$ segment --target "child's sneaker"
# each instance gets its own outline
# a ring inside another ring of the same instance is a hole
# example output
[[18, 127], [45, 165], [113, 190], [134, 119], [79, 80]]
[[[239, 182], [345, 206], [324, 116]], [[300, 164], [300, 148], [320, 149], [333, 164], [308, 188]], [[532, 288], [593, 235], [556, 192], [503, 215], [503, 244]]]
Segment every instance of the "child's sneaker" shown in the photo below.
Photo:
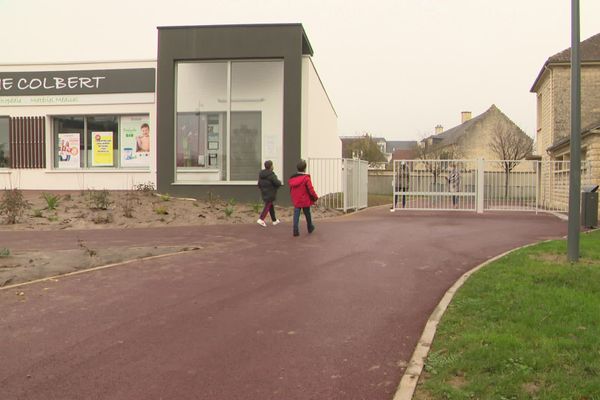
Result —
[[260, 226], [266, 227], [267, 225], [264, 220], [260, 219], [259, 219], [255, 222], [257, 222], [257, 224], [262, 225]]
[[272, 225], [276, 226], [277, 225], [282, 222], [278, 219], [276, 219], [276, 220], [272, 222]]

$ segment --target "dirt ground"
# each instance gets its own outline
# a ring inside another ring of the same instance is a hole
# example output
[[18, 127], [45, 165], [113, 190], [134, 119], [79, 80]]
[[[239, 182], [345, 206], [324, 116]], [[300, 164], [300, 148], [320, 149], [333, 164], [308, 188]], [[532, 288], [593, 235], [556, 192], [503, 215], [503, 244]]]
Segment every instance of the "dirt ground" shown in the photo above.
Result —
[[[180, 199], [147, 191], [109, 192], [106, 198], [101, 197], [106, 193], [89, 191], [81, 192], [41, 192], [27, 191], [22, 194], [29, 205], [15, 224], [6, 224], [6, 215], [0, 215], [0, 287], [6, 286], [128, 260], [190, 250], [203, 250], [198, 248], [166, 246], [128, 247], [126, 252], [120, 247], [89, 248], [85, 242], [79, 243], [79, 248], [70, 250], [43, 250], [12, 251], [3, 246], [1, 237], [12, 231], [64, 230], [113, 229], [151, 227], [255, 223], [262, 208], [262, 203], [252, 204], [238, 203], [233, 200], [211, 199]], [[291, 221], [294, 208], [276, 206], [276, 216], [283, 221]], [[314, 208], [313, 217], [317, 219], [341, 215], [340, 211]], [[44, 196], [59, 196], [56, 209], [50, 210]]]
[[[5, 215], [0, 215], [0, 231], [25, 230], [45, 230], [80, 229], [151, 227], [172, 226], [255, 223], [262, 208], [262, 203], [250, 204], [216, 198], [210, 199], [179, 199], [153, 192], [133, 191], [120, 191], [108, 192], [107, 201], [103, 201], [101, 191], [63, 192], [46, 192], [28, 191], [22, 193], [29, 206], [15, 224], [6, 224]], [[283, 221], [292, 221], [293, 207], [283, 207], [275, 205], [277, 218]], [[318, 208], [313, 208], [313, 218], [318, 219], [341, 215], [340, 211]], [[50, 210], [43, 194], [59, 196], [58, 205], [55, 210]], [[108, 207], [103, 209], [99, 205]], [[269, 216], [266, 222], [270, 222]]]

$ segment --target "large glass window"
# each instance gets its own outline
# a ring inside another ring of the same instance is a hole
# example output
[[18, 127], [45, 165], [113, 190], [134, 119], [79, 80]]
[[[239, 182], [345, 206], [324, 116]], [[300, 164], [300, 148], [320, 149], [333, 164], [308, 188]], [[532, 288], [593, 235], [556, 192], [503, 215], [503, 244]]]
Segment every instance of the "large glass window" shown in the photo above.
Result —
[[10, 148], [9, 135], [10, 117], [0, 117], [0, 168], [10, 168]]
[[53, 118], [53, 142], [54, 146], [53, 157], [54, 167], [60, 169], [138, 167], [149, 167], [150, 154], [151, 132], [148, 114], [127, 116], [111, 115], [79, 116], [57, 116]]
[[117, 167], [119, 158], [119, 125], [117, 116], [93, 116], [87, 118], [86, 137], [87, 167]]
[[81, 156], [85, 150], [83, 138], [84, 126], [84, 117], [79, 117], [72, 116], [68, 117], [55, 117], [53, 121], [54, 123], [54, 141], [55, 145], [54, 158], [54, 168], [80, 168], [84, 166], [84, 157]]
[[273, 159], [277, 172], [281, 174], [283, 132], [283, 63], [279, 61], [234, 61], [230, 62], [182, 62], [177, 65], [176, 102], [176, 155], [177, 181], [255, 181], [264, 159]]

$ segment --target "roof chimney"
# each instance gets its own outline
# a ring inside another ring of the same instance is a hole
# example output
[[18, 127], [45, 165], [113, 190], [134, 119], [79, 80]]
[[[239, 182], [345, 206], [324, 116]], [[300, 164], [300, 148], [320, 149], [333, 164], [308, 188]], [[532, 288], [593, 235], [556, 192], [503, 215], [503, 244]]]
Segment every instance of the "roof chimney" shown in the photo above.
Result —
[[436, 135], [442, 133], [444, 129], [443, 130], [443, 126], [438, 124], [439, 125], [435, 126], [435, 133]]
[[461, 112], [461, 123], [464, 123], [470, 120], [472, 116], [472, 112], [470, 111], [465, 111]]

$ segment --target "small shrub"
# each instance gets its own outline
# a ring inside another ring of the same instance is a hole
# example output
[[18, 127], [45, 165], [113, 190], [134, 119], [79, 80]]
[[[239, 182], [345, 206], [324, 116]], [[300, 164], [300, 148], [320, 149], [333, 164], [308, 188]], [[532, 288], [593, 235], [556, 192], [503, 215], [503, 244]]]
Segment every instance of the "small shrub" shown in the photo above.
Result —
[[93, 257], [97, 255], [97, 251], [89, 248], [81, 239], [78, 239], [78, 245], [84, 252], [84, 253], [90, 257]]
[[255, 214], [260, 213], [263, 207], [264, 206], [260, 203], [253, 203], [252, 206], [252, 208]]
[[168, 215], [168, 210], [163, 206], [156, 206], [154, 209], [155, 213], [159, 215]]
[[170, 201], [171, 197], [168, 193], [164, 194], [161, 194], [160, 196], [161, 200], [165, 202]]
[[234, 211], [234, 207], [231, 205], [229, 205], [224, 208], [224, 212], [226, 216], [226, 217], [230, 217], [233, 213]]
[[155, 191], [155, 188], [154, 183], [149, 181], [150, 182], [142, 183], [133, 186], [134, 191], [138, 191], [146, 193], [150, 193]]
[[125, 199], [125, 202], [122, 206], [123, 211], [123, 215], [127, 218], [132, 218], [133, 216], [133, 212], [135, 203], [138, 199], [133, 196], [127, 195]]
[[110, 192], [105, 189], [100, 191], [94, 190], [90, 191], [89, 196], [90, 203], [90, 208], [93, 209], [107, 210], [112, 203], [110, 196]]
[[92, 220], [95, 224], [108, 224], [113, 222], [113, 217], [112, 213], [108, 213], [103, 215], [101, 214], [95, 215]]
[[41, 209], [34, 209], [33, 212], [32, 217], [37, 218], [43, 218], [43, 213]]
[[16, 224], [18, 220], [23, 214], [26, 209], [30, 207], [30, 204], [25, 200], [21, 191], [17, 189], [11, 190], [5, 190], [2, 198], [0, 201], [0, 214], [6, 214], [6, 224]]
[[60, 200], [60, 196], [46, 193], [43, 193], [41, 197], [46, 201], [46, 209], [51, 211], [56, 210], [59, 204]]
[[10, 249], [6, 248], [0, 248], [0, 258], [9, 257], [10, 255]]
[[230, 198], [227, 202], [228, 205], [233, 206], [236, 204], [236, 200], [234, 198]]
[[51, 215], [47, 217], [47, 220], [51, 222], [54, 222], [58, 221], [58, 216], [56, 215]]
[[210, 206], [213, 206], [219, 200], [219, 196], [214, 194], [212, 191], [208, 191], [207, 196], [207, 200]]

